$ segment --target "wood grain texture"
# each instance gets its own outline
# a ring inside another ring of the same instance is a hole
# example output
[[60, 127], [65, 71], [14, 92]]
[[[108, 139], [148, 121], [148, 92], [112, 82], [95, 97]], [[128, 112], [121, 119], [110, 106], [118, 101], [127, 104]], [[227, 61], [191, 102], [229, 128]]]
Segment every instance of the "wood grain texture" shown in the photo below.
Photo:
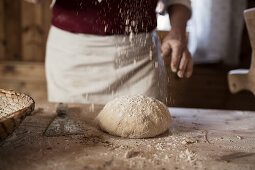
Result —
[[50, 6], [52, 2], [52, 0], [45, 0], [43, 8], [44, 13], [43, 17], [44, 25], [43, 24], [44, 28], [43, 27], [44, 31], [44, 35], [43, 40], [44, 41], [43, 46], [44, 44], [43, 49], [44, 51], [43, 62], [45, 58], [46, 48], [47, 41], [49, 30], [51, 25], [52, 13]]
[[35, 5], [25, 2], [22, 0], [15, 1], [13, 0], [1, 0], [0, 3], [0, 61], [14, 61], [30, 61], [43, 62], [45, 58], [45, 52], [46, 44], [48, 33], [50, 27], [51, 15], [51, 10], [50, 8], [51, 0], [45, 0], [40, 4]]
[[5, 21], [4, 29], [5, 27], [4, 31], [6, 39], [5, 57], [5, 60], [21, 60], [21, 50], [22, 52], [21, 43], [21, 19], [20, 15], [21, 11], [21, 1], [19, 0], [4, 0], [4, 7], [5, 15], [4, 13], [5, 18], [4, 23]]
[[163, 135], [155, 138], [145, 139], [129, 139], [121, 138], [109, 135], [98, 129], [94, 119], [103, 106], [95, 105], [93, 112], [90, 108], [90, 105], [69, 105], [69, 115], [73, 119], [84, 129], [85, 133], [79, 136], [51, 137], [45, 137], [43, 133], [55, 116], [56, 105], [47, 103], [37, 106], [41, 109], [32, 116], [28, 116], [10, 138], [5, 141], [0, 148], [0, 160], [1, 168], [10, 170], [21, 169], [31, 170], [48, 169], [59, 169], [63, 170], [76, 169], [117, 169], [126, 170], [130, 169], [134, 170], [147, 169], [194, 169], [198, 170], [211, 169], [215, 169], [250, 170], [255, 168], [255, 145], [254, 140], [255, 136], [254, 131], [255, 112], [192, 109], [174, 108], [169, 108], [173, 119], [169, 131]]
[[22, 46], [22, 60], [25, 61], [43, 61], [44, 55], [44, 40], [43, 19], [43, 10], [42, 5], [36, 5], [32, 4], [22, 1], [21, 5], [22, 17]]
[[40, 103], [47, 100], [46, 78], [45, 76], [44, 65], [43, 63], [37, 63], [17, 62], [0, 62], [0, 88], [11, 90], [13, 90], [24, 93], [29, 95], [33, 98], [35, 99], [36, 103]]
[[5, 38], [4, 27], [5, 22], [4, 11], [5, 13], [4, 8], [4, 1], [2, 0], [0, 0], [0, 60], [4, 59], [5, 55], [5, 42], [6, 42]]
[[50, 8], [51, 0], [46, 0], [39, 4], [35, 5], [24, 2], [22, 2], [22, 56], [22, 60], [25, 61], [40, 61], [40, 62], [45, 60], [46, 43], [47, 41], [48, 33], [51, 23], [51, 10]]
[[42, 63], [38, 63], [20, 62], [1, 62], [0, 65], [0, 80], [8, 82], [9, 81], [23, 81], [34, 82], [36, 81], [41, 82], [45, 82], [46, 80], [44, 70], [44, 64]]

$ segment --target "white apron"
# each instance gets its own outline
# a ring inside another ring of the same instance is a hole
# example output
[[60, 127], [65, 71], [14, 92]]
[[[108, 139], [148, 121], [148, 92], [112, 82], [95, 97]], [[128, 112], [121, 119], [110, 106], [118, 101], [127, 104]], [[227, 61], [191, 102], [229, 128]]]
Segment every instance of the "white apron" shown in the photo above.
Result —
[[76, 34], [62, 30], [52, 26], [48, 37], [46, 57], [46, 72], [48, 92], [48, 101], [53, 102], [84, 103], [104, 104], [114, 98], [119, 96], [141, 94], [156, 98], [166, 103], [167, 96], [166, 73], [160, 55], [158, 39], [155, 32], [149, 33], [143, 33], [136, 35], [132, 34], [129, 36], [124, 35], [104, 36], [81, 34]]

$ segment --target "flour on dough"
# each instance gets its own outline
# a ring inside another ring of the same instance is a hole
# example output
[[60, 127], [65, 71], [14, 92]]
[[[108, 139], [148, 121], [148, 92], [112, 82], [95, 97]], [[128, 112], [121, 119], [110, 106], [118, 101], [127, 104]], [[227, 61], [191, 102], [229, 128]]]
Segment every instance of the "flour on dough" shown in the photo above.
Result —
[[150, 97], [146, 97], [141, 95], [137, 95], [133, 96], [123, 96], [115, 99], [107, 103], [103, 109], [99, 114], [96, 119], [100, 128], [110, 134], [123, 137], [132, 138], [143, 138], [154, 137], [165, 132], [169, 128], [171, 120], [170, 113], [166, 105], [156, 99]]

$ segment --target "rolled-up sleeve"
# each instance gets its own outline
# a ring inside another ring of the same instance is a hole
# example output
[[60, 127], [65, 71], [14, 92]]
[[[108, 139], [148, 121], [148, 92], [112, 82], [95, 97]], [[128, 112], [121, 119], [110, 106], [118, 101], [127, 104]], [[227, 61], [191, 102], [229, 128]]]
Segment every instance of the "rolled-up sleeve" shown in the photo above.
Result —
[[172, 5], [178, 4], [186, 6], [187, 8], [191, 10], [191, 1], [189, 0], [165, 0], [167, 8], [168, 7]]

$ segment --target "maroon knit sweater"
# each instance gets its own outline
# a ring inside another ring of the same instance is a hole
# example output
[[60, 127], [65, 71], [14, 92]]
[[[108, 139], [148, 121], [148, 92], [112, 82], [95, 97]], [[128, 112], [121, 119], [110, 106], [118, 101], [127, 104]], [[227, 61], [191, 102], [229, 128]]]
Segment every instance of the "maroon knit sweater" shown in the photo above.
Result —
[[131, 32], [138, 33], [145, 32], [149, 32], [156, 28], [156, 16], [155, 9], [157, 4], [157, 0], [57, 0], [53, 8], [53, 15], [52, 24], [57, 27], [64, 30], [76, 33], [103, 35], [128, 34]]

